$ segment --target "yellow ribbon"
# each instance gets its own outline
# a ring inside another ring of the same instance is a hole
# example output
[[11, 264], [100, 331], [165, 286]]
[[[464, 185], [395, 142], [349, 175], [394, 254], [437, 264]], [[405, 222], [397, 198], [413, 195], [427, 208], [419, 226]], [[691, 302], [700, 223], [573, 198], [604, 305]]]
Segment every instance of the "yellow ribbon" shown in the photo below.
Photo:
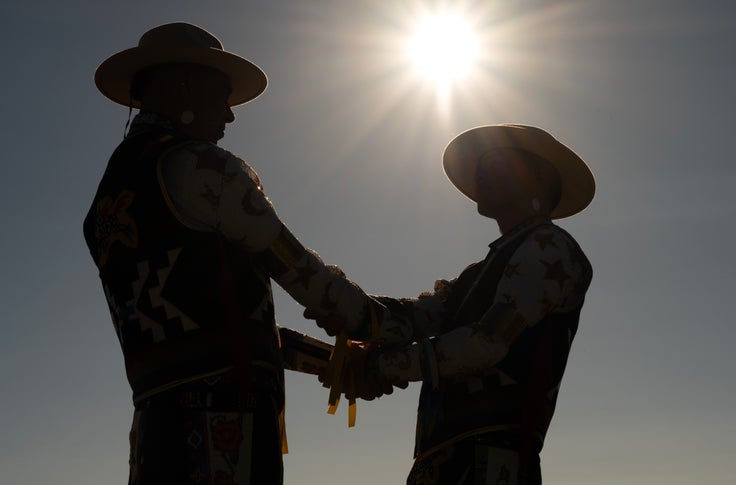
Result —
[[[347, 370], [349, 349], [352, 343], [347, 337], [347, 333], [343, 330], [336, 338], [335, 344], [330, 357], [326, 373], [324, 385], [330, 388], [328, 403], [328, 414], [335, 414], [343, 389], [344, 375]], [[349, 399], [348, 418], [348, 427], [354, 427], [356, 419], [356, 403], [354, 398]], [[351, 373], [346, 384], [349, 390], [353, 391], [355, 386], [354, 377]]]
[[281, 434], [281, 448], [282, 454], [288, 454], [288, 445], [285, 426], [285, 407], [281, 412], [279, 416], [279, 426]]

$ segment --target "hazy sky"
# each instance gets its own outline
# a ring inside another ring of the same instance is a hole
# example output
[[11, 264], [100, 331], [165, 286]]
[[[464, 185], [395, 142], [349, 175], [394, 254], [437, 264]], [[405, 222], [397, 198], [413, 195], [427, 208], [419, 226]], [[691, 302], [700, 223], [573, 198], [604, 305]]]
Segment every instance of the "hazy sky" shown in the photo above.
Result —
[[[3, 110], [0, 131], [5, 150], [0, 209], [5, 228], [2, 234], [0, 373], [0, 483], [11, 485], [91, 485], [125, 483], [132, 403], [120, 352], [94, 266], [82, 239], [82, 221], [111, 152], [122, 138], [128, 110], [109, 102], [93, 87], [93, 70], [110, 54], [135, 45], [143, 31], [166, 21], [191, 21], [215, 33], [228, 49], [256, 62], [269, 76], [269, 88], [259, 99], [240, 108], [221, 145], [249, 161], [258, 172], [281, 218], [303, 242], [370, 292], [412, 297], [432, 288], [435, 279], [452, 277], [483, 255], [499, 231], [446, 179], [439, 160], [444, 146], [455, 134], [477, 125], [510, 122], [543, 126], [587, 160], [597, 179], [597, 196], [587, 211], [559, 223], [576, 237], [594, 265], [594, 277], [542, 457], [545, 485], [733, 484], [736, 382], [733, 249], [736, 245], [734, 181], [736, 3], [731, 1], [625, 0], [512, 0], [456, 1], [481, 37], [481, 58], [473, 74], [440, 99], [433, 85], [415, 74], [402, 48], [420, 14], [443, 2], [352, 0], [193, 1], [5, 0], [0, 6]], [[345, 406], [334, 417], [326, 414], [328, 392], [309, 376], [288, 373], [286, 418], [290, 452], [285, 458], [285, 484], [402, 484], [410, 467], [419, 385], [358, 407], [357, 426], [348, 430]], [[282, 291], [276, 290], [278, 322], [326, 339]]]

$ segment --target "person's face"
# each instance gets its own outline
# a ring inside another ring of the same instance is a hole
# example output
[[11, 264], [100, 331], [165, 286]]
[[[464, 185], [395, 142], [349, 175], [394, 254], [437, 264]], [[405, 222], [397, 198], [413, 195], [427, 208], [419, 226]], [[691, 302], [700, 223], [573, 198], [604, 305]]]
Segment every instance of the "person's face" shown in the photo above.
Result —
[[537, 189], [537, 185], [521, 154], [513, 149], [506, 149], [500, 148], [487, 153], [479, 160], [476, 170], [476, 199], [478, 211], [481, 215], [493, 218], [519, 207], [524, 207], [529, 204]]
[[210, 69], [202, 69], [193, 72], [186, 83], [186, 96], [188, 107], [193, 113], [194, 117], [191, 123], [182, 125], [181, 129], [190, 136], [194, 138], [215, 143], [223, 137], [226, 124], [234, 121], [235, 117], [227, 102], [231, 91], [229, 79], [223, 72]]

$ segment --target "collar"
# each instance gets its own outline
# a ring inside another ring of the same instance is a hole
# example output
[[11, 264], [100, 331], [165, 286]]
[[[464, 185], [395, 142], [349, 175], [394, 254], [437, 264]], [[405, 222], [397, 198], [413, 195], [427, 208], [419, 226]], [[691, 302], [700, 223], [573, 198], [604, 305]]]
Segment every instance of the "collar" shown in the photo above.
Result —
[[161, 128], [170, 131], [177, 131], [172, 122], [164, 116], [158, 113], [146, 111], [140, 111], [135, 117], [131, 123], [130, 131], [129, 134], [153, 128]]
[[490, 254], [497, 252], [502, 247], [533, 229], [541, 225], [551, 225], [553, 224], [550, 217], [546, 215], [537, 215], [526, 219], [512, 228], [500, 237], [489, 244]]

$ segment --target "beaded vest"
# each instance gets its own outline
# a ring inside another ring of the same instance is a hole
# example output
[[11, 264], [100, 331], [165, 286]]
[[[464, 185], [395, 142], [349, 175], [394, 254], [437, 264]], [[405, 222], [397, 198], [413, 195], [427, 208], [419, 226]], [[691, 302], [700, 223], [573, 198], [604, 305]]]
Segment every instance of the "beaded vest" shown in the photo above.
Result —
[[256, 265], [251, 256], [214, 232], [202, 231], [189, 226], [178, 217], [162, 185], [158, 165], [167, 151], [187, 141], [160, 127], [147, 126], [131, 133], [113, 153], [84, 222], [85, 239], [97, 267], [114, 325], [124, 356], [127, 377], [135, 398], [229, 368], [243, 369], [249, 374], [253, 360], [265, 363], [277, 388], [283, 388], [283, 375], [269, 276]]

